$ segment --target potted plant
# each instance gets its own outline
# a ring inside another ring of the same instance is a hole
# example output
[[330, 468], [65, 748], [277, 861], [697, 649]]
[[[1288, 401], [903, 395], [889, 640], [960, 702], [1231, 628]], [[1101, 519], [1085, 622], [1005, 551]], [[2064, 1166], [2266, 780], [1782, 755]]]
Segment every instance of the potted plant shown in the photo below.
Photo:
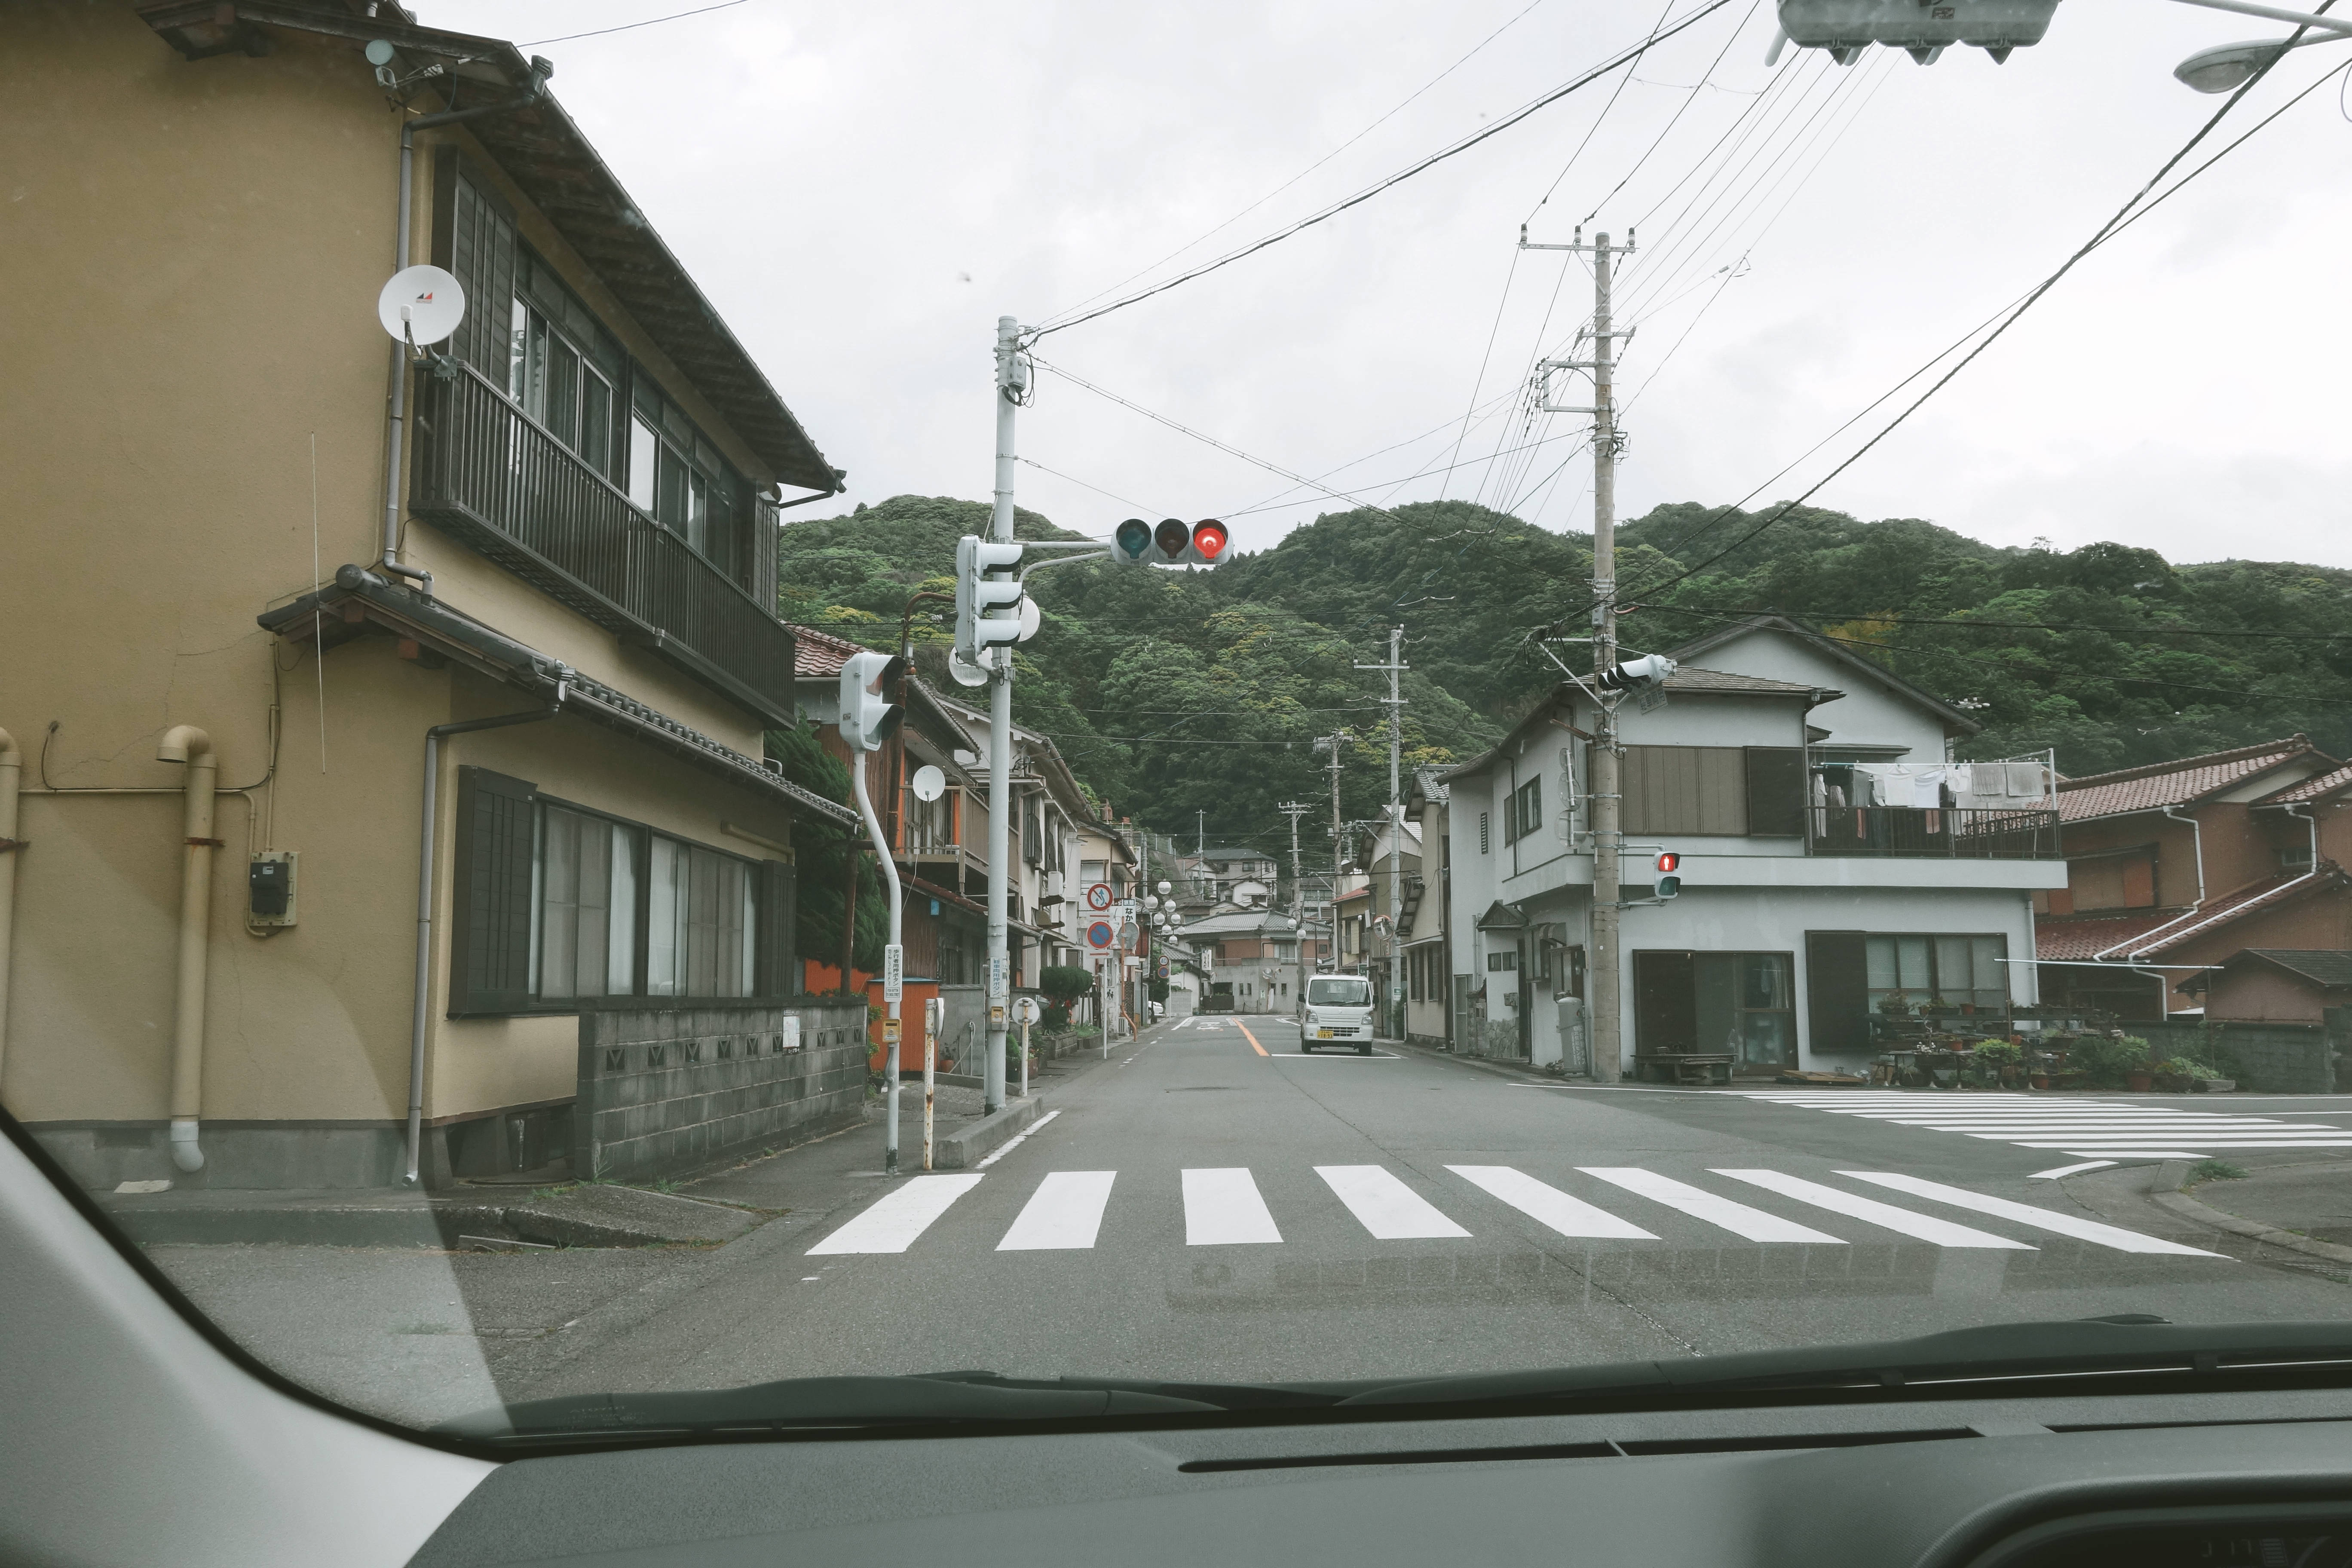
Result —
[[2014, 1085], [2019, 1075], [2023, 1053], [2021, 1046], [2006, 1040], [1987, 1040], [1979, 1044], [1976, 1053], [1979, 1063], [1985, 1068], [1992, 1069], [2000, 1083], [2006, 1087]]

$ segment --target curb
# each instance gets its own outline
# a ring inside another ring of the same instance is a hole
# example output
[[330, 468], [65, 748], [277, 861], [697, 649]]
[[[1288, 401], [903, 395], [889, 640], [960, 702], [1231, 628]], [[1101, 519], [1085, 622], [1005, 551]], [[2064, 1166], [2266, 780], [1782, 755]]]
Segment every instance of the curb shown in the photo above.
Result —
[[656, 1228], [602, 1215], [564, 1213], [554, 1202], [504, 1204], [415, 1199], [391, 1202], [364, 1200], [306, 1204], [105, 1205], [110, 1221], [135, 1245], [288, 1245], [462, 1251], [472, 1240], [520, 1241], [542, 1246], [611, 1248], [724, 1244], [764, 1224], [768, 1215], [679, 1196], [677, 1223]]
[[2188, 1195], [2181, 1190], [2192, 1167], [2188, 1161], [2168, 1160], [2157, 1166], [2147, 1195], [2152, 1202], [2174, 1214], [2200, 1226], [2336, 1262], [2352, 1265], [2352, 1247], [2311, 1237], [2220, 1210]]
[[1462, 1056], [1404, 1041], [1377, 1040], [1373, 1043], [1416, 1053], [1429, 1059], [1453, 1063], [1513, 1081], [1531, 1083], [1542, 1083], [1552, 1081], [1511, 1066], [1491, 1062], [1484, 1058]]
[[984, 1156], [1034, 1124], [1045, 1108], [1044, 1096], [1034, 1094], [1026, 1100], [1009, 1100], [1002, 1110], [954, 1132], [935, 1139], [932, 1164], [934, 1172], [972, 1169]]

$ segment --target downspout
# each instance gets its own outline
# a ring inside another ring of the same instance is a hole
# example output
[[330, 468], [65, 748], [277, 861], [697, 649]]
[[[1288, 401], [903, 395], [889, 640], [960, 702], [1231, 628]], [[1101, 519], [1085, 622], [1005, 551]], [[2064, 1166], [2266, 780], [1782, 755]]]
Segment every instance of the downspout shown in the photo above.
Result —
[[[415, 117], [404, 122], [399, 142], [395, 272], [410, 266], [415, 132], [526, 107], [538, 101], [554, 68], [545, 58], [533, 56], [527, 90], [517, 99], [460, 110], [448, 110]], [[400, 499], [409, 345], [396, 341], [392, 347], [389, 381], [384, 516], [382, 546], [383, 563], [408, 577], [417, 574], [400, 570]], [[431, 578], [425, 574], [421, 586], [427, 596], [431, 595]]]
[[401, 1184], [413, 1188], [419, 1184], [426, 1035], [429, 1012], [434, 898], [433, 869], [437, 833], [437, 791], [440, 741], [450, 735], [535, 722], [557, 717], [567, 696], [569, 668], [558, 666], [555, 689], [548, 707], [430, 727], [425, 735], [416, 933], [412, 1006], [412, 1033], [406, 1137], [406, 1167]]
[[218, 764], [212, 740], [205, 731], [188, 724], [169, 729], [159, 742], [158, 759], [184, 764], [183, 884], [181, 900], [169, 1114], [171, 1155], [179, 1171], [193, 1173], [205, 1165], [199, 1137], [213, 849], [220, 843], [213, 836], [215, 798]]
[[2110, 954], [2122, 951], [2127, 958], [2139, 950], [2130, 944], [2134, 940], [2141, 943], [2155, 940], [2193, 920], [2200, 912], [2207, 897], [2207, 887], [2201, 852], [2201, 825], [2196, 817], [2179, 816], [2174, 805], [2167, 805], [2159, 809], [2167, 819], [2189, 826], [2192, 830], [2198, 888], [2196, 901], [2183, 912], [2137, 939], [2131, 939], [2101, 951], [2093, 956], [2103, 961]]
[[4, 1073], [10, 991], [10, 967], [16, 861], [14, 855], [23, 847], [19, 839], [19, 790], [22, 759], [21, 747], [5, 730], [0, 730], [0, 1071]]

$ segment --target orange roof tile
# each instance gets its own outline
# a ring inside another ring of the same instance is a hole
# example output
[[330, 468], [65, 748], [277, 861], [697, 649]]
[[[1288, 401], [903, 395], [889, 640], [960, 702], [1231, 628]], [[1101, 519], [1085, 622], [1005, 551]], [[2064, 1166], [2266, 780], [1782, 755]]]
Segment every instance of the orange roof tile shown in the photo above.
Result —
[[2301, 733], [2286, 739], [2135, 768], [2061, 780], [2057, 786], [2061, 822], [2074, 822], [2151, 810], [2197, 800], [2270, 770], [2298, 756], [2314, 755], [2333, 768], [2336, 760], [2317, 752]]

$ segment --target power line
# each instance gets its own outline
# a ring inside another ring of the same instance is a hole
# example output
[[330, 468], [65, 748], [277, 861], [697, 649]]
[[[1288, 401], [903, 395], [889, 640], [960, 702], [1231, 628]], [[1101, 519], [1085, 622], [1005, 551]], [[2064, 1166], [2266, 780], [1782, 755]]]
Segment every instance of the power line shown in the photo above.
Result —
[[[1995, 342], [2085, 257], [2121, 229], [2129, 215], [2164, 176], [2176, 167], [2268, 73], [2267, 64], [2245, 83], [2191, 136], [2095, 235], [2013, 307], [1987, 335], [1896, 416], [1815, 484], [1719, 552], [1668, 578], [1639, 587], [1636, 594], [1651, 594], [1696, 574], [1741, 547], [1820, 491], [1883, 441]], [[2317, 79], [2255, 128], [2256, 132], [2333, 77], [2352, 68], [2351, 65], [2339, 67]], [[2175, 191], [2220, 160], [2217, 155], [2173, 186]], [[2224, 154], [2247, 139], [2242, 137], [2223, 150]], [[1915, 380], [1927, 366], [1905, 380]], [[2323, 9], [2335, 0], [2324, 0]]]
[[[1686, 90], [1687, 96], [1655, 138], [1616, 184], [1598, 201], [1583, 221], [1587, 224], [1593, 222], [1601, 208], [1619, 193], [1646, 163], [1670, 133], [1702, 89], [1710, 85], [1711, 78], [1754, 16], [1760, 0], [1756, 0], [1726, 38], [1723, 47], [1703, 74], [1700, 81]], [[1648, 84], [1667, 87], [1671, 84]]]
[[[1546, 205], [1578, 162], [1616, 105], [1632, 76], [1630, 68], [1619, 80], [1600, 112], [1549, 186], [1522, 224], [1531, 223]], [[1652, 27], [1653, 39], [1671, 10], [1673, 0], [1667, 0]], [[1631, 63], [1637, 66], [1642, 55], [1637, 54]], [[1646, 53], [1649, 44], [1645, 40], [1642, 50]]]
[[1281, 185], [1181, 247], [1056, 315], [1068, 314], [1141, 278], [1205, 241], [1299, 183], [1404, 110], [1541, 5], [1544, 0], [1530, 0], [1527, 5], [1444, 69], [1375, 121]]
[[720, 3], [634, 23], [586, 32], [517, 44], [516, 48], [526, 48], [633, 30], [742, 5], [747, 0], [720, 0]]
[[1627, 50], [1469, 135], [1357, 193], [1259, 239], [1167, 280], [1086, 312], [1029, 330], [1024, 338], [1031, 344], [1048, 334], [1093, 321], [1190, 282], [1276, 244], [1342, 213], [1515, 126], [1535, 113], [1639, 58], [1641, 54], [1727, 5], [1732, 0], [1704, 0], [1690, 13]]
[[[2058, 633], [2097, 632], [2123, 638], [2156, 635], [2238, 639], [2334, 642], [2352, 641], [2352, 632], [2340, 633], [2252, 630], [2168, 626], [2110, 626], [2079, 621], [2064, 623], [1913, 616], [1893, 611], [1842, 611], [1816, 610], [1802, 612], [1806, 620], [1833, 620], [1841, 623], [1869, 622], [1905, 626], [1946, 626], [1964, 629], [2043, 630]], [[1622, 607], [1621, 615], [1638, 609], [1717, 616], [1784, 616], [1791, 613], [1782, 610], [1662, 604]]]

